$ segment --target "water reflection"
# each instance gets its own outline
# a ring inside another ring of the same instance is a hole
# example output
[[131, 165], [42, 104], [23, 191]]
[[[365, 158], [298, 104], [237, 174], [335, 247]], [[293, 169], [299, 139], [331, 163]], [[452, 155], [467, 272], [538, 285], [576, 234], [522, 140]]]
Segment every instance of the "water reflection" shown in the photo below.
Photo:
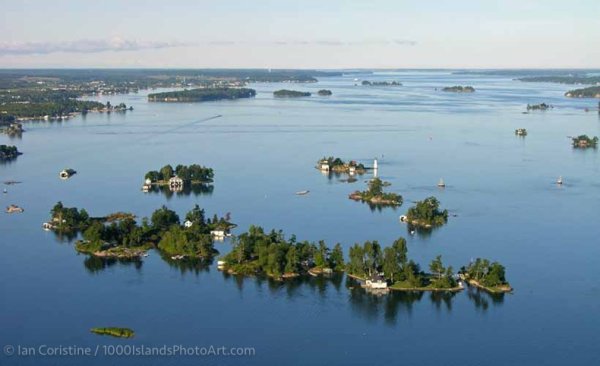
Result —
[[188, 196], [192, 194], [195, 196], [204, 195], [212, 195], [214, 189], [214, 185], [200, 184], [196, 184], [192, 185], [187, 185], [183, 186], [181, 190], [177, 191], [171, 191], [168, 186], [159, 186], [153, 185], [149, 192], [150, 193], [158, 194], [162, 194], [168, 199], [170, 199], [174, 196]]
[[490, 305], [497, 306], [501, 305], [504, 301], [505, 294], [503, 293], [493, 294], [472, 286], [467, 286], [466, 292], [468, 297], [473, 303], [478, 310], [487, 311]]
[[223, 278], [227, 281], [233, 281], [240, 292], [243, 291], [244, 287], [247, 283], [255, 284], [257, 288], [262, 288], [266, 286], [270, 293], [275, 294], [284, 290], [289, 299], [295, 296], [299, 296], [302, 290], [307, 289], [322, 298], [326, 297], [329, 288], [333, 288], [336, 292], [340, 291], [344, 276], [342, 273], [335, 273], [329, 276], [305, 276], [288, 279], [284, 281], [279, 281], [266, 276], [255, 276], [251, 277], [231, 274], [225, 271], [222, 272]]
[[186, 258], [178, 260], [171, 259], [171, 256], [161, 253], [160, 255], [163, 261], [167, 263], [170, 267], [178, 269], [182, 275], [186, 273], [190, 273], [196, 275], [209, 272], [209, 268], [213, 263], [213, 259], [207, 260], [195, 258]]
[[96, 274], [100, 272], [116, 265], [129, 266], [133, 266], [136, 270], [140, 271], [144, 262], [139, 259], [127, 259], [105, 258], [94, 256], [88, 255], [84, 261], [84, 266], [89, 273]]

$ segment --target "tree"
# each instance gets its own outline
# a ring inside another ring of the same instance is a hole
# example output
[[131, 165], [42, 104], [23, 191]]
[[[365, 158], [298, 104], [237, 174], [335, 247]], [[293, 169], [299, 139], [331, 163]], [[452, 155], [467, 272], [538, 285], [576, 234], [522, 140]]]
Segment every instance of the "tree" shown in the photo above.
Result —
[[444, 267], [442, 262], [441, 255], [439, 255], [430, 263], [429, 267], [432, 274], [437, 275], [437, 278], [440, 279], [444, 273], [446, 269]]
[[174, 171], [171, 165], [166, 165], [160, 169], [160, 173], [162, 181], [163, 180], [169, 180], [174, 175]]
[[286, 254], [286, 258], [285, 273], [297, 273], [299, 269], [300, 261], [299, 263], [299, 258], [296, 247], [292, 245], [288, 250]]
[[366, 267], [366, 271], [370, 277], [373, 273], [377, 272], [378, 267], [380, 266], [381, 256], [381, 247], [377, 241], [367, 241], [364, 245], [365, 262], [364, 263]]
[[385, 277], [394, 283], [395, 277], [400, 271], [401, 267], [397, 259], [396, 250], [392, 247], [385, 247], [383, 254], [383, 260], [382, 267]]
[[173, 211], [168, 209], [164, 204], [162, 207], [154, 212], [151, 217], [151, 221], [154, 228], [158, 230], [164, 230], [168, 229], [172, 225], [179, 224], [179, 218], [177, 214]]
[[197, 225], [204, 226], [205, 224], [205, 211], [202, 209], [196, 204], [192, 210], [187, 213], [185, 219], [188, 220]]
[[329, 267], [335, 270], [339, 271], [344, 269], [344, 264], [343, 251], [342, 247], [340, 243], [337, 243], [334, 247], [329, 258]]

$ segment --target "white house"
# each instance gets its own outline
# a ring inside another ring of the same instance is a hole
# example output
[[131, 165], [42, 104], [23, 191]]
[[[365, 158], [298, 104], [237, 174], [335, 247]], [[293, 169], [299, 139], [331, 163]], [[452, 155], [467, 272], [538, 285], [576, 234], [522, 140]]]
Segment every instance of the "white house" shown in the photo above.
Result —
[[170, 190], [175, 191], [179, 191], [183, 189], [183, 180], [177, 176], [175, 176], [169, 179], [169, 186]]
[[189, 228], [193, 226], [193, 222], [189, 220], [186, 220], [184, 223], [184, 227], [187, 228]]
[[372, 276], [368, 279], [365, 282], [365, 286], [368, 288], [380, 290], [387, 289], [388, 285], [384, 278], [379, 274], [377, 274]]

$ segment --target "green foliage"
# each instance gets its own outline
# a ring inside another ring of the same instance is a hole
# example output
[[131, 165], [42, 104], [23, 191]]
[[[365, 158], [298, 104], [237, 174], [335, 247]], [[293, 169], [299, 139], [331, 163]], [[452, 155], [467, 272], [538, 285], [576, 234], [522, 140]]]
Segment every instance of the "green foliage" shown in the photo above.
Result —
[[255, 97], [256, 93], [255, 89], [241, 88], [201, 88], [197, 89], [148, 94], [148, 101], [153, 102], [193, 102], [214, 101], [226, 99], [234, 99]]
[[214, 175], [213, 169], [202, 166], [198, 164], [193, 164], [189, 166], [179, 164], [174, 168], [169, 164], [164, 166], [158, 171], [150, 171], [145, 174], [145, 179], [149, 179], [153, 182], [158, 182], [165, 183], [175, 175], [182, 179], [185, 185], [199, 183], [207, 183], [212, 182]]
[[212, 237], [208, 234], [202, 233], [198, 233], [197, 231], [187, 230], [177, 225], [172, 225], [167, 231], [162, 234], [160, 242], [158, 244], [159, 249], [169, 255], [182, 255], [193, 258], [210, 258], [218, 253], [214, 248]]
[[0, 161], [6, 161], [14, 159], [19, 155], [21, 155], [16, 146], [2, 145], [0, 145]]
[[475, 92], [475, 90], [472, 86], [453, 86], [449, 87], [444, 87], [441, 91], [448, 92], [466, 93], [470, 93]]
[[460, 271], [470, 278], [475, 280], [484, 286], [488, 287], [507, 286], [508, 284], [505, 277], [505, 268], [499, 262], [491, 262], [487, 259], [477, 258], [476, 260], [470, 263], [467, 267], [463, 267]]
[[596, 137], [590, 138], [589, 136], [585, 135], [579, 135], [581, 136], [573, 137], [572, 139], [572, 143], [575, 148], [596, 148], [597, 146], [598, 141], [598, 137]]
[[132, 338], [135, 334], [133, 330], [128, 328], [108, 327], [104, 328], [100, 328], [96, 327], [91, 329], [91, 332], [96, 334], [103, 335], [107, 335], [115, 337], [128, 338]]
[[401, 195], [394, 193], [386, 193], [383, 191], [384, 183], [380, 178], [376, 177], [369, 182], [367, 190], [361, 192], [357, 191], [351, 194], [350, 197], [352, 199], [364, 201], [382, 205], [390, 205], [397, 206], [403, 204], [403, 199]]
[[600, 86], [594, 86], [590, 87], [584, 88], [579, 89], [571, 90], [565, 93], [565, 96], [569, 97], [586, 98], [600, 98]]
[[154, 212], [151, 217], [151, 220], [153, 228], [160, 231], [166, 230], [173, 225], [179, 225], [179, 217], [176, 212], [169, 209], [163, 205], [162, 207]]
[[304, 273], [313, 268], [325, 268], [335, 266], [337, 270], [343, 266], [343, 254], [339, 244], [332, 253], [323, 241], [319, 242], [318, 246], [313, 243], [305, 242], [299, 242], [292, 236], [290, 240], [286, 240], [284, 234], [280, 231], [273, 231], [266, 233], [261, 227], [251, 226], [248, 231], [236, 236], [232, 250], [224, 258], [229, 269], [239, 274], [252, 274], [263, 273], [278, 278], [285, 274], [299, 274]]
[[70, 208], [66, 207], [59, 201], [50, 211], [52, 224], [56, 227], [58, 231], [62, 231], [66, 232], [71, 231], [85, 230], [90, 223], [90, 218], [88, 214], [84, 209], [80, 210], [76, 208]]
[[295, 90], [280, 89], [282, 90], [278, 90], [273, 93], [274, 97], [285, 98], [303, 97], [307, 97], [311, 96], [311, 93], [309, 92], [293, 91]]
[[407, 220], [411, 223], [418, 226], [441, 226], [447, 222], [448, 214], [447, 210], [440, 211], [439, 208], [440, 202], [434, 197], [429, 197], [422, 201], [417, 202], [416, 205], [410, 208], [407, 213]]

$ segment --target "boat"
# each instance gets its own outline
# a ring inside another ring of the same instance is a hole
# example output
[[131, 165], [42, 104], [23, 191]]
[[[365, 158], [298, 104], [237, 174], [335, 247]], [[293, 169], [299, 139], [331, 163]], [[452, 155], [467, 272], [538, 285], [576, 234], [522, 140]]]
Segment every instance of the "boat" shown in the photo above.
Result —
[[556, 182], [556, 184], [561, 185], [563, 184], [563, 181], [562, 176], [559, 176]]
[[10, 204], [12, 205], [7, 206], [6, 209], [6, 213], [20, 213], [24, 212], [24, 209], [16, 205]]
[[296, 192], [296, 195], [305, 195], [309, 193], [311, 191], [307, 190], [304, 190]]
[[43, 230], [48, 231], [52, 230], [53, 228], [54, 230], [54, 226], [53, 224], [49, 222], [44, 222], [42, 226]]
[[442, 179], [440, 179], [437, 185], [438, 187], [443, 188], [446, 186], [444, 180]]
[[4, 189], [3, 192], [5, 194], [9, 193], [8, 192], [7, 189]]

